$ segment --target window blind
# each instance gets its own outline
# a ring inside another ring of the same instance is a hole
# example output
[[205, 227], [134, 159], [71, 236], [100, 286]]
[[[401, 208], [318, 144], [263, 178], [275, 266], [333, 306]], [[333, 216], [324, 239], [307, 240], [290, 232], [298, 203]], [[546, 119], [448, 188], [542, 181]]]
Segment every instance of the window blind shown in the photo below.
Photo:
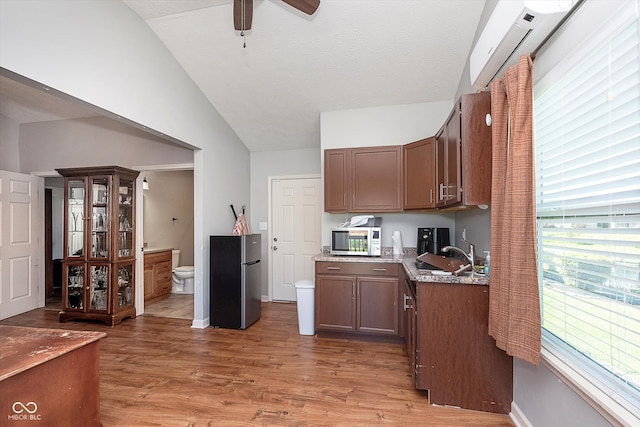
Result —
[[551, 74], [555, 79], [535, 86], [536, 195], [538, 224], [538, 257], [540, 276], [543, 333], [565, 346], [567, 352], [574, 355], [593, 371], [594, 366], [610, 392], [630, 402], [640, 411], [640, 53], [637, 17], [618, 29], [606, 41], [600, 41], [585, 55], [564, 59], [562, 73]]

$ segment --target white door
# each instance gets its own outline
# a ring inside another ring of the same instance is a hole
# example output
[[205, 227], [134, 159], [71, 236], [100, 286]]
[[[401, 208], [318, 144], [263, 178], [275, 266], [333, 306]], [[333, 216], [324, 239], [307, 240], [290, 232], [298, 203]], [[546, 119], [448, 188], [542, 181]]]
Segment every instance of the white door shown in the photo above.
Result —
[[37, 308], [44, 305], [44, 242], [42, 238], [44, 225], [44, 178], [4, 171], [0, 172], [0, 320]]
[[313, 279], [315, 269], [314, 256], [322, 251], [321, 230], [322, 196], [320, 177], [307, 178], [273, 179], [271, 185], [271, 204], [272, 208], [270, 242], [272, 273], [272, 299], [276, 301], [296, 301], [295, 282], [302, 279]]

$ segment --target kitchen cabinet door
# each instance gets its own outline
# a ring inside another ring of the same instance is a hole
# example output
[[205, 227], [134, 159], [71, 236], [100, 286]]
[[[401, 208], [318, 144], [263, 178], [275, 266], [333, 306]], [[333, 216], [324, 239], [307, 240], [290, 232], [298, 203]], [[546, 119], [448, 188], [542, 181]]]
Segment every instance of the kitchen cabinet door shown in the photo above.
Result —
[[348, 212], [349, 206], [350, 191], [349, 184], [349, 174], [348, 170], [349, 166], [349, 149], [333, 149], [324, 151], [324, 210], [327, 212], [339, 213]]
[[357, 282], [357, 318], [356, 327], [357, 331], [368, 333], [398, 335], [398, 278], [376, 277], [358, 277]]
[[437, 190], [438, 192], [436, 206], [442, 207], [454, 204], [460, 201], [460, 151], [459, 128], [459, 111], [455, 107], [448, 117], [445, 123], [436, 135], [437, 145]]
[[355, 331], [356, 327], [356, 320], [355, 316], [356, 304], [356, 278], [352, 276], [317, 276], [315, 290], [315, 328], [330, 331]]
[[435, 146], [436, 156], [435, 165], [436, 169], [435, 178], [435, 193], [436, 191], [435, 203], [436, 207], [440, 208], [445, 206], [447, 201], [445, 190], [445, 183], [446, 163], [445, 149], [447, 141], [447, 130], [446, 124], [437, 132], [435, 139]]
[[402, 320], [404, 322], [405, 336], [405, 350], [408, 356], [413, 385], [416, 383], [416, 306], [415, 283], [413, 285], [406, 274], [402, 285], [403, 293], [402, 291], [403, 296], [401, 312], [403, 313]]
[[447, 205], [459, 203], [462, 197], [461, 180], [461, 164], [460, 113], [459, 106], [453, 110], [446, 123], [446, 142], [444, 148], [445, 163], [444, 186], [446, 201]]
[[387, 146], [385, 147], [375, 147], [355, 148], [351, 149], [350, 173], [351, 191], [352, 195], [351, 212], [402, 212], [402, 146]]
[[490, 93], [486, 92], [464, 95], [460, 99], [458, 108], [460, 109], [461, 171], [462, 203], [468, 206], [491, 205], [492, 145], [491, 127], [486, 124], [486, 117], [491, 111]]
[[404, 194], [403, 207], [406, 210], [417, 209], [426, 209], [436, 207], [437, 186], [436, 185], [436, 138], [432, 137], [410, 143], [403, 146], [403, 196]]
[[429, 390], [430, 403], [504, 414], [509, 413], [512, 399], [512, 358], [502, 350], [496, 347], [494, 339], [488, 334], [488, 303], [489, 287], [481, 285], [460, 285], [429, 283], [417, 283], [417, 367], [416, 388]]
[[443, 126], [436, 135], [436, 167], [438, 194], [437, 207], [451, 207], [489, 205], [491, 201], [491, 128], [486, 125], [486, 115], [490, 113], [490, 94], [486, 92], [463, 95], [458, 101]]

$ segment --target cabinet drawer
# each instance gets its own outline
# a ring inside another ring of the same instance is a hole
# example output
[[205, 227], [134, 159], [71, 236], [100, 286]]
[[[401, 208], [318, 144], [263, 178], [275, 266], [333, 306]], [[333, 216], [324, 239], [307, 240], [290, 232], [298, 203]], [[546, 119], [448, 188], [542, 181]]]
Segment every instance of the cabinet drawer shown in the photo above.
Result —
[[163, 252], [144, 253], [144, 260], [145, 264], [155, 264], [163, 262], [168, 262], [171, 266], [171, 261], [172, 251], [161, 251]]
[[162, 281], [166, 281], [171, 282], [172, 278], [172, 272], [170, 271], [165, 271], [163, 272], [158, 272], [157, 276], [157, 280], [158, 282]]
[[328, 262], [324, 261], [316, 263], [316, 274], [329, 274], [352, 275], [360, 276], [364, 275], [369, 276], [390, 276], [397, 277], [398, 273], [398, 263], [384, 263], [362, 262]]
[[165, 294], [170, 292], [172, 288], [172, 283], [170, 279], [168, 280], [159, 280], [157, 281], [157, 285], [156, 294], [159, 295]]
[[170, 262], [166, 261], [165, 262], [161, 262], [157, 264], [157, 268], [158, 274], [163, 274], [167, 272], [171, 273], [171, 268], [172, 266]]

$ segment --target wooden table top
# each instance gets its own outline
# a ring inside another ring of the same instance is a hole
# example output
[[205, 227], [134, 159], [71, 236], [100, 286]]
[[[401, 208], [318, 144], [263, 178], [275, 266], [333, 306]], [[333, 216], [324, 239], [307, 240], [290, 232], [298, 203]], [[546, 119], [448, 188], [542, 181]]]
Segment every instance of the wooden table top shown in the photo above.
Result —
[[106, 336], [104, 332], [76, 331], [10, 326], [0, 325], [0, 382], [10, 377], [65, 354], [73, 350], [96, 341]]

